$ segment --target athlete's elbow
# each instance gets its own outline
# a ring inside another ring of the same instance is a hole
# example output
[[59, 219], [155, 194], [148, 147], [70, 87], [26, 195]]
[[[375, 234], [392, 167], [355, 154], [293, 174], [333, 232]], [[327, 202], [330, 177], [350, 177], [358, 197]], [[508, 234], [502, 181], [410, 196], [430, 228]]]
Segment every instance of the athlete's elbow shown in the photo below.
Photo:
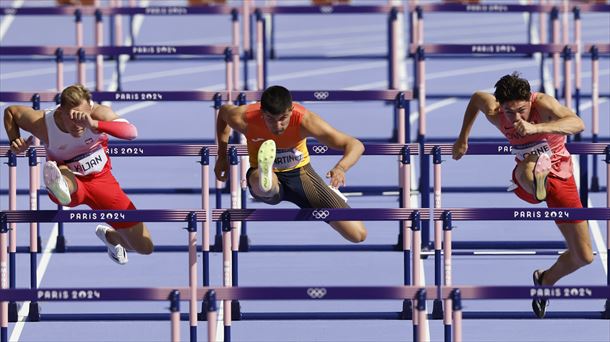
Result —
[[353, 147], [353, 149], [359, 153], [361, 156], [364, 152], [365, 150], [365, 147], [363, 143], [359, 140], [355, 138], [353, 138], [353, 143], [352, 141]]
[[585, 125], [582, 119], [578, 118], [577, 124], [575, 125], [576, 133], [580, 133], [584, 131], [585, 127]]

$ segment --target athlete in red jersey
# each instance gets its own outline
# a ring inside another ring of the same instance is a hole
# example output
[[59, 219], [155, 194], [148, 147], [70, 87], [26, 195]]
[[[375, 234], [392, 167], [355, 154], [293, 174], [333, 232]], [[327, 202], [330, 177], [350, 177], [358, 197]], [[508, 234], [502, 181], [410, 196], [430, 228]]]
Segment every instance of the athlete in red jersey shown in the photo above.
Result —
[[[358, 161], [364, 150], [363, 144], [358, 140], [335, 129], [316, 114], [293, 102], [289, 90], [280, 86], [271, 86], [263, 92], [260, 103], [242, 106], [222, 105], [217, 118], [218, 158], [215, 167], [216, 178], [226, 182], [229, 167], [227, 160], [227, 146], [231, 128], [246, 136], [251, 167], [246, 174], [248, 184], [252, 197], [269, 204], [276, 204], [284, 200], [292, 202], [302, 208], [345, 208], [349, 207], [336, 188], [345, 184], [345, 173]], [[343, 150], [345, 154], [326, 175], [330, 180], [330, 188], [312, 168], [306, 144], [306, 137], [314, 137], [320, 142], [334, 149]], [[366, 237], [366, 230], [362, 221], [331, 221], [327, 222], [344, 237], [351, 242], [363, 242]]]
[[[495, 93], [474, 92], [465, 112], [462, 128], [459, 136], [453, 146], [453, 158], [458, 160], [467, 152], [469, 134], [479, 111], [506, 136], [516, 156], [517, 164], [513, 171], [513, 180], [516, 186], [515, 193], [519, 198], [531, 203], [546, 201], [549, 208], [582, 208], [573, 174], [571, 157], [565, 146], [566, 136], [584, 131], [584, 123], [573, 111], [562, 105], [553, 97], [540, 93], [531, 93], [529, 83], [514, 73], [503, 77], [495, 84]], [[544, 271], [536, 269], [533, 276], [535, 284], [549, 286], [555, 284], [559, 279], [594, 261], [587, 222], [578, 220], [557, 220], [557, 224], [566, 241], [567, 249], [550, 268]], [[533, 300], [533, 310], [539, 318], [544, 316], [548, 300]]]
[[[109, 107], [93, 103], [89, 91], [81, 85], [76, 84], [66, 88], [62, 93], [60, 106], [46, 110], [34, 110], [30, 107], [13, 105], [6, 108], [4, 118], [5, 127], [13, 152], [22, 153], [31, 145], [32, 137], [25, 140], [20, 136], [20, 129], [30, 132], [42, 141], [47, 152], [47, 161], [43, 170], [45, 184], [49, 192], [49, 197], [56, 203], [72, 207], [82, 204], [101, 210], [133, 210], [135, 206], [123, 191], [111, 172], [111, 162], [107, 154], [107, 134], [123, 139], [134, 139], [138, 134], [134, 126], [114, 113]], [[100, 224], [96, 229], [96, 235], [107, 245], [109, 257], [119, 264], [127, 263], [126, 250], [134, 250], [142, 254], [150, 254], [153, 250], [153, 244], [146, 226], [141, 222], [109, 222], [110, 227]]]

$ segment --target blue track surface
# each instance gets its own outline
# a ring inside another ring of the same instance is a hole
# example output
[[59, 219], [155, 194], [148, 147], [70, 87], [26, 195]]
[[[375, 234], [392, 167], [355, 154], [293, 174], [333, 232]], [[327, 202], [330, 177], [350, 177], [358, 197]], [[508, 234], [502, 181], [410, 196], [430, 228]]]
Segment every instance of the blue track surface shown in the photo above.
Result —
[[[252, 252], [240, 254], [239, 285], [401, 285], [403, 277], [401, 252]], [[123, 268], [111, 262], [104, 253], [44, 253], [37, 259], [49, 258], [48, 265], [40, 268], [40, 287], [85, 287], [89, 286], [128, 287], [182, 287], [188, 284], [188, 254], [168, 252], [144, 256], [129, 254], [129, 264]], [[275, 19], [276, 51], [279, 56], [323, 54], [356, 54], [379, 55], [386, 52], [386, 15], [366, 15], [278, 15]], [[312, 321], [245, 321], [233, 323], [232, 341], [412, 341], [411, 321], [381, 321], [316, 320]], [[309, 89], [369, 90], [387, 88], [387, 63], [382, 60], [285, 60], [269, 61], [269, 84], [281, 84], [292, 90]], [[139, 139], [214, 139], [212, 102], [133, 103], [114, 102], [112, 108], [138, 126]], [[464, 341], [610, 341], [608, 320], [464, 320]], [[518, 69], [536, 90], [540, 86], [539, 65], [535, 59], [460, 59], [428, 59], [426, 72], [428, 93], [471, 93], [476, 90], [490, 90], [497, 78]], [[169, 322], [103, 322], [71, 322], [10, 323], [9, 330], [10, 341], [165, 341], [169, 339]], [[425, 37], [427, 43], [526, 43], [528, 28], [524, 14], [483, 14], [439, 13], [426, 15]], [[136, 60], [124, 63], [123, 90], [222, 90], [224, 86], [224, 61], [207, 60], [145, 61]], [[137, 44], [230, 44], [230, 15], [208, 16], [148, 16], [135, 19]], [[178, 157], [174, 158], [113, 158], [114, 174], [124, 188], [188, 188], [201, 186], [198, 158]], [[530, 285], [532, 270], [551, 266], [555, 256], [455, 256], [453, 268], [453, 283], [467, 285]], [[392, 106], [376, 102], [304, 104], [337, 128], [357, 137], [388, 138], [392, 135]], [[0, 16], [0, 44], [4, 46], [25, 45], [74, 45], [74, 26], [72, 17], [10, 16]], [[443, 165], [443, 186], [507, 186], [514, 163], [512, 156], [469, 156], [458, 162], [447, 157]], [[455, 241], [562, 240], [558, 229], [550, 222], [459, 221], [454, 232]], [[348, 243], [325, 224], [306, 222], [256, 222], [247, 224], [252, 244], [276, 245]], [[242, 302], [243, 312], [359, 312], [399, 312], [402, 308], [402, 301], [249, 302]], [[55, 91], [55, 66], [52, 61], [0, 61], [0, 91]], [[467, 101], [454, 98], [428, 100], [428, 142], [458, 135]], [[347, 174], [347, 185], [396, 186], [398, 178], [394, 156], [366, 156]], [[141, 312], [167, 312], [167, 302], [141, 303], [43, 303], [43, 313]], [[593, 249], [598, 252], [594, 263], [563, 279], [559, 285], [604, 285], [608, 268], [602, 264], [600, 252], [605, 252], [606, 221], [591, 223]], [[520, 207], [529, 206], [510, 193], [443, 193], [442, 207]], [[138, 209], [200, 208], [200, 195], [131, 195]], [[583, 13], [583, 42], [608, 42], [610, 19], [609, 13]], [[152, 223], [148, 225], [156, 245], [186, 245], [184, 224]], [[465, 301], [464, 311], [531, 311], [530, 301]], [[398, 225], [392, 222], [369, 222], [367, 244], [396, 244]], [[92, 224], [67, 224], [66, 233], [69, 245], [100, 245]], [[396, 196], [349, 197], [351, 207], [398, 208], [399, 204]], [[548, 311], [602, 311], [603, 301], [553, 301]], [[17, 255], [17, 287], [29, 287], [29, 254]], [[600, 137], [610, 137], [610, 101], [606, 98], [600, 100]], [[471, 137], [502, 137], [485, 119], [479, 117]], [[600, 93], [610, 93], [610, 59], [600, 59]], [[211, 254], [211, 285], [222, 285], [222, 255]], [[42, 246], [53, 249], [56, 224], [41, 224]], [[582, 137], [591, 137], [591, 101], [583, 98], [580, 113], [587, 127]], [[314, 157], [313, 166], [321, 175], [334, 165], [337, 157]], [[591, 62], [583, 57], [583, 93], [591, 93]], [[443, 341], [443, 323], [430, 320], [429, 333], [431, 341]], [[401, 76], [402, 87], [412, 88], [413, 64], [407, 59]], [[0, 1], [1, 6], [51, 6], [52, 1]], [[27, 189], [27, 160], [19, 159], [18, 188]], [[434, 284], [433, 257], [423, 260], [426, 284]], [[589, 207], [606, 207], [606, 193], [591, 193]], [[18, 246], [29, 245], [28, 225], [18, 224]], [[93, 19], [85, 17], [85, 45], [93, 45]], [[105, 83], [109, 89], [116, 74], [113, 61], [105, 63]], [[66, 85], [76, 81], [74, 62], [66, 62]], [[606, 164], [601, 160], [597, 163], [601, 186], [606, 186]], [[184, 5], [186, 1], [141, 1], [145, 5]], [[87, 68], [88, 86], [93, 88], [94, 68], [90, 61]], [[1, 167], [0, 189], [8, 189], [5, 166]], [[18, 209], [28, 208], [28, 196], [18, 196]], [[42, 209], [56, 208], [45, 196], [39, 201]], [[416, 139], [417, 123], [414, 114], [411, 120], [411, 138]], [[207, 335], [205, 322], [199, 322], [199, 340]], [[382, 0], [351, 0], [356, 4], [379, 4]], [[182, 322], [182, 340], [188, 340], [188, 322]], [[414, 177], [419, 177], [419, 158], [413, 158]], [[268, 205], [248, 201], [248, 207], [268, 209]], [[7, 196], [2, 194], [0, 208], [7, 209]], [[250, 82], [254, 82], [254, 63], [250, 62]], [[228, 197], [223, 196], [223, 207], [231, 205]], [[415, 100], [411, 105], [412, 114], [418, 110]], [[409, 37], [405, 19], [403, 37]], [[6, 141], [6, 133], [1, 129], [0, 140]], [[182, 303], [182, 312], [188, 312], [188, 304]], [[292, 204], [280, 204], [279, 208], [292, 208]], [[0, 111], [8, 105], [0, 102]]]

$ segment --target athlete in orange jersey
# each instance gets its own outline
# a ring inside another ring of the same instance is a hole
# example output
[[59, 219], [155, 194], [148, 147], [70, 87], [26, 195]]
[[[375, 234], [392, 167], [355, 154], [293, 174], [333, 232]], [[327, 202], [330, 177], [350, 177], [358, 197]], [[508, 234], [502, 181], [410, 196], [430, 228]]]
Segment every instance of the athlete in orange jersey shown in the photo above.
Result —
[[[246, 136], [251, 167], [247, 173], [247, 181], [252, 196], [268, 204], [276, 204], [284, 200], [292, 202], [302, 208], [345, 208], [349, 207], [336, 188], [345, 185], [345, 173], [358, 161], [364, 150], [363, 144], [358, 140], [335, 129], [319, 116], [300, 105], [292, 102], [289, 90], [280, 86], [271, 86], [263, 92], [260, 103], [242, 106], [222, 105], [217, 118], [218, 158], [215, 167], [216, 178], [226, 182], [229, 166], [227, 160], [227, 146], [231, 128]], [[330, 179], [330, 186], [312, 169], [306, 143], [306, 137], [314, 137], [320, 142], [334, 149], [343, 150], [345, 154], [325, 176]], [[367, 232], [362, 221], [331, 221], [327, 222], [344, 237], [351, 242], [361, 242], [365, 240]], [[259, 147], [263, 153], [271, 151], [272, 157], [269, 167], [259, 165]], [[270, 179], [269, 186], [262, 186], [260, 181], [264, 178]], [[271, 170], [268, 177], [261, 169]], [[271, 150], [262, 151], [272, 146]]]
[[[573, 111], [562, 105], [553, 97], [540, 93], [531, 93], [530, 86], [527, 80], [520, 78], [517, 73], [503, 76], [495, 85], [495, 93], [475, 92], [472, 96], [465, 112], [462, 128], [459, 136], [453, 146], [453, 158], [459, 160], [468, 150], [468, 137], [477, 115], [479, 111], [483, 112], [488, 120], [502, 132], [508, 140], [516, 157], [517, 164], [513, 171], [514, 192], [518, 197], [530, 203], [539, 203], [546, 200], [548, 208], [583, 208], [574, 179], [571, 157], [565, 146], [566, 136], [584, 131], [584, 123]], [[535, 284], [549, 286], [555, 284], [559, 279], [594, 261], [587, 222], [580, 220], [556, 220], [557, 224], [566, 241], [567, 249], [547, 271], [535, 270], [533, 276]], [[548, 300], [533, 300], [533, 310], [539, 318], [544, 316]]]

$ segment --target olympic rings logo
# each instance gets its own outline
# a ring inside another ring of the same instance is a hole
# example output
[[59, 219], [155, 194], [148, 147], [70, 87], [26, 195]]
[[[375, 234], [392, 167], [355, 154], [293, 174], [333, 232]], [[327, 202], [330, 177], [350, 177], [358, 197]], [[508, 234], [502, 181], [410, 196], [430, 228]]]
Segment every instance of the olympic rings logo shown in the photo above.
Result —
[[321, 13], [328, 14], [328, 13], [332, 13], [334, 10], [332, 6], [322, 6], [320, 9]]
[[315, 219], [322, 220], [326, 218], [330, 215], [330, 212], [327, 210], [314, 210], [312, 213], [312, 214]]
[[314, 92], [314, 97], [318, 100], [324, 100], [328, 98], [330, 94], [326, 91], [318, 91]]
[[312, 298], [316, 299], [320, 299], [324, 297], [327, 293], [327, 290], [324, 288], [308, 288], [307, 291], [307, 295]]
[[327, 152], [328, 150], [328, 146], [324, 145], [314, 145], [313, 147], [312, 145], [312, 150], [317, 154], [322, 154]]

